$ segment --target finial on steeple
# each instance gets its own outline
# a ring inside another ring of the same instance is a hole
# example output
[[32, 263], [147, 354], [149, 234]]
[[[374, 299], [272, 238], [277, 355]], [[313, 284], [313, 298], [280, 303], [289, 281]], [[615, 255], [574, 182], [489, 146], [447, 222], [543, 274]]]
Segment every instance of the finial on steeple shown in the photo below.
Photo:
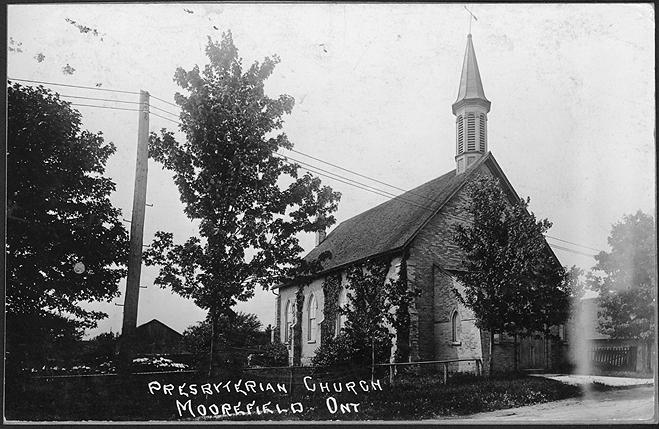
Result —
[[471, 28], [472, 20], [478, 21], [476, 20], [478, 20], [476, 16], [468, 9], [466, 5], [464, 5], [465, 11], [466, 9], [470, 16], [469, 21], [469, 32], [468, 37], [471, 38]]

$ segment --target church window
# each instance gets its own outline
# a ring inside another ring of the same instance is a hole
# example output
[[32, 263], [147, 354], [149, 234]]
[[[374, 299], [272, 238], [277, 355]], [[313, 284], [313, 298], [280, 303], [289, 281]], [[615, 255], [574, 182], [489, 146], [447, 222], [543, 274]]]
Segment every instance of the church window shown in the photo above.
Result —
[[318, 308], [317, 301], [314, 295], [311, 295], [308, 306], [307, 310], [308, 314], [308, 322], [307, 337], [308, 341], [312, 342], [316, 341], [317, 321], [317, 312]]
[[286, 305], [285, 317], [284, 322], [285, 329], [284, 334], [284, 343], [291, 344], [294, 321], [294, 311], [293, 306], [294, 308], [293, 302], [289, 300]]
[[454, 311], [451, 318], [451, 332], [452, 342], [455, 343], [459, 342], [459, 326], [460, 322], [458, 312]]
[[474, 113], [467, 113], [467, 151], [476, 151], [476, 119]]
[[479, 149], [482, 153], [486, 151], [486, 136], [487, 132], [486, 125], [486, 118], [484, 114], [479, 115]]
[[338, 336], [341, 330], [344, 325], [344, 321], [345, 317], [341, 312], [341, 308], [346, 304], [347, 298], [347, 293], [345, 289], [341, 289], [339, 293], [337, 305], [336, 321], [335, 330], [335, 336]]
[[464, 151], [464, 134], [463, 117], [461, 114], [457, 119], [456, 124], [457, 122], [457, 153], [458, 155], [463, 153]]

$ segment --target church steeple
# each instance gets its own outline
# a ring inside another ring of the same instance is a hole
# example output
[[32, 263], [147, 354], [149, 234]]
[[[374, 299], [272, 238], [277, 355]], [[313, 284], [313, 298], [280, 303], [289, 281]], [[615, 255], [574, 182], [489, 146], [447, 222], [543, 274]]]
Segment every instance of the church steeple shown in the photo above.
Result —
[[456, 115], [456, 154], [457, 174], [461, 174], [471, 165], [487, 152], [487, 114], [490, 110], [490, 102], [485, 96], [474, 49], [471, 35], [469, 33], [463, 64], [457, 100], [452, 105], [453, 114]]

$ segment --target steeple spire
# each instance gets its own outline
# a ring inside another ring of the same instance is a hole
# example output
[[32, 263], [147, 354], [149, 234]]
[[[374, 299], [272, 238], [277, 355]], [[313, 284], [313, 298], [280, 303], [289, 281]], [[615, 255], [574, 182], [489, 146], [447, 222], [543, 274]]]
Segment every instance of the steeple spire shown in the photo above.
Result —
[[456, 154], [457, 174], [461, 174], [472, 164], [487, 152], [487, 114], [490, 110], [490, 102], [485, 95], [473, 45], [471, 33], [468, 35], [457, 99], [452, 106], [453, 113], [456, 117]]

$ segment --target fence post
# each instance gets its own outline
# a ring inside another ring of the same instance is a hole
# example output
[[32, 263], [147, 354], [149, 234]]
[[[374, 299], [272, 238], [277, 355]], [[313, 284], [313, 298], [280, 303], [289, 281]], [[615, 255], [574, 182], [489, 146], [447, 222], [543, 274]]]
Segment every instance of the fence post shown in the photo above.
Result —
[[294, 366], [290, 366], [289, 381], [289, 395], [292, 395], [293, 391], [293, 376]]
[[447, 379], [448, 365], [449, 364], [445, 363], [443, 365], [443, 383], [445, 384], [447, 383]]
[[394, 366], [395, 365], [391, 364], [389, 366], [389, 381], [390, 385], [393, 385], [394, 381]]

